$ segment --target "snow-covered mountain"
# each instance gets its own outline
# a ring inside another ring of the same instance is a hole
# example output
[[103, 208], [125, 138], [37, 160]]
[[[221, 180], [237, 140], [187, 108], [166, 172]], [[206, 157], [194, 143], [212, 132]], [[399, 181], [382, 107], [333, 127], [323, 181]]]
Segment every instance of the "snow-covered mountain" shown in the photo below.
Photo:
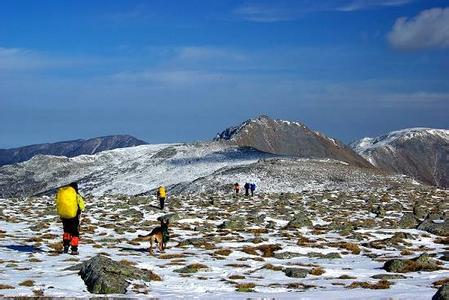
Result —
[[385, 135], [374, 138], [364, 138], [352, 143], [351, 147], [375, 166], [381, 169], [397, 173], [406, 174], [424, 182], [446, 188], [449, 187], [449, 130], [442, 129], [420, 128], [412, 128], [391, 132]]
[[19, 195], [33, 195], [48, 191], [73, 181], [80, 181], [83, 192], [96, 195], [111, 194], [127, 194], [131, 195], [144, 193], [162, 184], [168, 186], [185, 182], [189, 182], [212, 173], [217, 170], [226, 166], [241, 165], [252, 163], [260, 159], [272, 156], [268, 154], [244, 147], [231, 147], [218, 142], [211, 143], [145, 145], [106, 151], [93, 155], [83, 155], [72, 158], [39, 155], [26, 162], [0, 167], [0, 197], [7, 197]]
[[147, 143], [128, 135], [115, 135], [111, 136], [99, 137], [86, 140], [82, 139], [53, 143], [39, 144], [16, 148], [8, 149], [0, 149], [0, 165], [11, 164], [26, 161], [39, 154], [72, 157], [84, 154], [94, 154], [102, 151], [147, 144]]
[[72, 158], [39, 155], [26, 162], [0, 167], [0, 197], [27, 196], [49, 192], [53, 193], [55, 188], [73, 181], [79, 181], [83, 193], [94, 195], [121, 194], [134, 195], [149, 192], [161, 185], [167, 185], [172, 192], [229, 191], [233, 183], [238, 181], [242, 184], [247, 181], [256, 182], [258, 186], [258, 191], [271, 192], [300, 191], [314, 189], [320, 190], [331, 189], [368, 189], [372, 187], [382, 188], [398, 182], [403, 183], [411, 183], [407, 179], [386, 176], [373, 169], [356, 167], [340, 161], [329, 160], [286, 158], [263, 152], [247, 147], [241, 147], [217, 141], [192, 144], [173, 144], [145, 145], [106, 151], [93, 155], [83, 155]]
[[248, 120], [237, 126], [231, 127], [218, 134], [214, 140], [228, 141], [239, 146], [248, 146], [266, 152], [281, 155], [306, 158], [326, 158], [344, 161], [356, 166], [367, 167], [373, 167], [367, 161], [356, 153], [350, 148], [342, 143], [321, 133], [314, 131], [299, 123], [282, 120], [275, 120], [263, 115], [257, 118]]

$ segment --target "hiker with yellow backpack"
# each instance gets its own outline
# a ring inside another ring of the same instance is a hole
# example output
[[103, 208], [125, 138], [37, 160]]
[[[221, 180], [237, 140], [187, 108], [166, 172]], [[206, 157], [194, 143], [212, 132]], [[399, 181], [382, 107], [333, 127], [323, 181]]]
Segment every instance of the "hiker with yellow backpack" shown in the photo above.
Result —
[[78, 184], [74, 182], [66, 186], [59, 188], [56, 195], [56, 206], [58, 214], [62, 220], [64, 233], [63, 234], [63, 241], [64, 253], [68, 253], [69, 245], [71, 248], [71, 254], [75, 255], [79, 254], [78, 250], [79, 242], [79, 237], [80, 215], [85, 208], [85, 203], [78, 190]]
[[164, 208], [164, 204], [166, 197], [166, 190], [164, 186], [159, 186], [158, 190], [157, 191], [157, 197], [160, 203], [160, 209], [163, 210]]

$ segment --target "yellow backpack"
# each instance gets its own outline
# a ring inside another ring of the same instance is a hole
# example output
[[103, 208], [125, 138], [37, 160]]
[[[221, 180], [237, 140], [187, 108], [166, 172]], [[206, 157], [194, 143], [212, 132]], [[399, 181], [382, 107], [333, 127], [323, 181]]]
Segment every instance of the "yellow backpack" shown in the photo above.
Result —
[[56, 197], [56, 204], [57, 212], [60, 217], [65, 219], [74, 218], [77, 214], [78, 208], [77, 197], [77, 193], [73, 187], [68, 186], [64, 187], [58, 189]]
[[159, 197], [164, 198], [166, 197], [166, 192], [165, 187], [161, 186], [160, 185], [158, 192]]

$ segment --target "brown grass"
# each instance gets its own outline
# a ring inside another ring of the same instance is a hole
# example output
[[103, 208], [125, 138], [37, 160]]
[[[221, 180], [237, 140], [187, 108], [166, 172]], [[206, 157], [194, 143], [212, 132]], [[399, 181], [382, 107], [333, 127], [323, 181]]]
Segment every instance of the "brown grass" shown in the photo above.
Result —
[[5, 289], [15, 289], [15, 287], [8, 285], [0, 284], [0, 290]]
[[281, 266], [275, 266], [271, 264], [265, 264], [262, 268], [271, 270], [276, 271], [282, 271], [283, 269], [283, 267]]
[[53, 249], [53, 250], [57, 252], [61, 252], [63, 250], [63, 246], [62, 242], [56, 242], [58, 243], [53, 243], [48, 246]]
[[151, 271], [147, 271], [149, 272], [148, 278], [149, 277], [151, 281], [162, 281], [161, 275], [160, 277], [158, 274], [157, 274]]
[[32, 280], [26, 280], [24, 281], [20, 283], [19, 282], [19, 286], [24, 286], [29, 287], [34, 286], [34, 281]]
[[241, 251], [248, 254], [253, 255], [258, 255], [258, 251], [257, 253], [256, 248], [249, 246], [244, 246], [242, 250]]
[[383, 279], [376, 283], [360, 282], [355, 281], [350, 284], [350, 285], [346, 287], [352, 289], [355, 288], [374, 289], [389, 289], [391, 285], [391, 282], [387, 280]]
[[134, 266], [138, 263], [124, 259], [120, 261], [119, 262], [121, 263], [128, 266]]
[[411, 255], [415, 253], [407, 249], [405, 249], [403, 250], [399, 253], [403, 256]]
[[231, 254], [232, 252], [232, 250], [228, 249], [219, 249], [215, 251], [214, 254], [214, 255], [218, 255], [227, 256]]
[[357, 255], [360, 254], [361, 250], [359, 246], [357, 244], [346, 242], [338, 244], [339, 248], [344, 249], [349, 251], [353, 254]]
[[228, 267], [241, 268], [250, 268], [250, 266], [245, 264], [240, 264], [232, 263], [230, 264], [229, 264], [224, 265]]
[[436, 239], [435, 238], [434, 243], [446, 245], [449, 245], [449, 237], [440, 237]]
[[230, 277], [229, 275], [229, 279], [234, 280], [245, 279], [245, 276], [239, 275], [231, 275]]
[[183, 258], [187, 256], [184, 254], [180, 253], [178, 254], [163, 254], [159, 255], [158, 259], [166, 259]]
[[254, 229], [249, 229], [249, 233], [250, 232], [256, 235], [268, 233], [268, 229], [264, 228], [252, 228]]
[[236, 291], [241, 292], [252, 292], [256, 285], [253, 283], [241, 283], [236, 285]]
[[356, 279], [356, 277], [350, 276], [345, 274], [340, 276], [339, 275], [338, 279], [342, 279], [347, 280], [352, 279]]
[[433, 282], [433, 286], [436, 287], [438, 287], [446, 283], [449, 283], [449, 277], [447, 278], [441, 279], [437, 281]]
[[266, 245], [262, 245], [257, 247], [256, 249], [261, 251], [262, 253], [262, 257], [272, 257], [274, 252], [275, 251], [280, 250], [282, 249], [280, 245], [276, 244], [270, 244]]
[[316, 268], [312, 268], [309, 272], [309, 274], [317, 276], [319, 276], [325, 273], [326, 272], [322, 267], [318, 267]]

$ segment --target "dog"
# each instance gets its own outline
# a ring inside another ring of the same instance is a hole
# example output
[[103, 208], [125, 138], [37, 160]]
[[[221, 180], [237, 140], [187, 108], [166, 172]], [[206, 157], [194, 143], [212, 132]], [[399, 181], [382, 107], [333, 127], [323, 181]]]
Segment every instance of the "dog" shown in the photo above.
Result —
[[159, 221], [161, 222], [161, 226], [156, 227], [147, 235], [139, 235], [139, 237], [147, 239], [148, 238], [150, 242], [150, 246], [149, 251], [150, 255], [153, 255], [153, 245], [155, 242], [158, 246], [160, 252], [163, 253], [165, 249], [166, 245], [166, 241], [167, 242], [169, 238], [169, 234], [168, 229], [169, 221], [167, 218], [166, 220], [162, 219]]

